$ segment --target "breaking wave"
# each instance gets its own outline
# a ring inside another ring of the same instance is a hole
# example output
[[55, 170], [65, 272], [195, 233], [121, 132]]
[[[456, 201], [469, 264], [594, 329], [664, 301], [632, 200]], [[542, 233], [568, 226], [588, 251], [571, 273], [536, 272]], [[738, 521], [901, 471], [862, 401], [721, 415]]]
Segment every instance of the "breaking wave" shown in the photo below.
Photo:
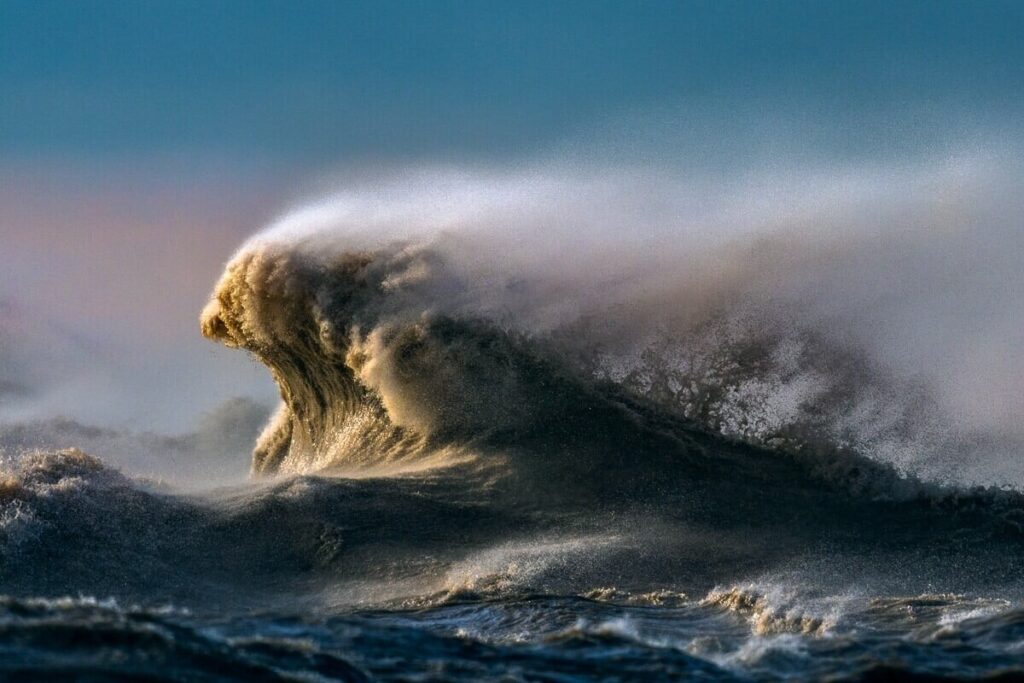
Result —
[[[964, 172], [966, 161], [918, 176], [906, 169], [832, 179], [755, 218], [737, 210], [736, 187], [696, 201], [695, 188], [642, 174], [417, 172], [379, 180], [294, 211], [245, 244], [228, 265], [201, 320], [205, 336], [247, 350], [269, 367], [284, 400], [257, 444], [252, 469], [261, 473], [425, 467], [471, 458], [484, 464], [543, 451], [529, 467], [580, 468], [619, 480], [655, 471], [659, 458], [706, 468], [714, 458], [694, 457], [695, 448], [678, 446], [704, 431], [798, 457], [821, 473], [877, 494], [904, 495], [918, 479], [947, 484], [1018, 486], [1013, 468], [1021, 441], [1014, 430], [968, 419], [936, 378], [948, 375], [944, 366], [923, 374], [902, 368], [862, 327], [873, 329], [863, 302], [888, 294], [879, 274], [849, 281], [880, 248], [930, 252], [963, 248], [963, 231], [989, 196], [992, 170]], [[944, 202], [950, 186], [962, 194], [952, 218], [919, 214], [935, 194]], [[900, 203], [885, 183], [895, 177], [922, 195]], [[1006, 237], [998, 217], [988, 216], [991, 236], [981, 244]], [[912, 226], [889, 238], [886, 220]], [[922, 333], [918, 330], [896, 330], [901, 344]], [[756, 203], [758, 186], [749, 180], [741, 186]], [[903, 312], [888, 310], [882, 322], [890, 327]], [[1014, 311], [971, 312], [1004, 320]], [[577, 458], [553, 453], [565, 447], [588, 454]], [[884, 277], [924, 277], [919, 273], [888, 273]], [[573, 238], [586, 223], [586, 244]], [[1011, 368], [1019, 358], [997, 357]]]
[[[817, 189], [839, 193], [821, 204], [803, 197], [774, 220], [826, 221], [827, 230], [772, 231], [741, 213], [724, 211], [697, 226], [670, 221], [693, 198], [671, 193], [650, 212], [650, 177], [495, 176], [434, 172], [388, 178], [296, 211], [247, 242], [230, 261], [200, 319], [206, 337], [246, 350], [269, 367], [283, 401], [254, 447], [253, 470], [258, 474], [331, 474], [371, 480], [415, 475], [503, 517], [532, 513], [523, 542], [500, 554], [507, 565], [441, 582], [441, 599], [496, 590], [556, 592], [603, 584], [602, 570], [624, 566], [649, 581], [685, 554], [703, 553], [684, 573], [705, 589], [723, 576], [803, 562], [840, 576], [895, 563], [914, 557], [916, 577], [1005, 582], [1020, 563], [1024, 500], [1006, 474], [1007, 453], [1019, 452], [1016, 434], [959, 415], [933, 376], [904, 372], [854, 324], [871, 318], [852, 309], [877, 295], [875, 281], [845, 281], [856, 292], [817, 292], [822, 283], [848, 280], [878, 248], [945, 249], [964, 245], [960, 230], [989, 195], [962, 178], [910, 177], [924, 196], [901, 204], [880, 178], [862, 177]], [[891, 239], [876, 225], [861, 229], [854, 219], [911, 221], [932, 190], [946, 190], [955, 179], [963, 196], [952, 225], [938, 218]], [[559, 540], [565, 519], [574, 519], [572, 539], [598, 527], [618, 540], [588, 543], [585, 562]], [[583, 218], [595, 223], [585, 245], [572, 239]], [[737, 224], [720, 238], [701, 230], [722, 223], [724, 215]], [[877, 580], [899, 582], [910, 574], [890, 569]], [[721, 599], [761, 612], [757, 602], [725, 596]], [[962, 557], [954, 571], [934, 553]], [[651, 241], [626, 229], [638, 225]], [[894, 531], [879, 539], [879, 524]]]

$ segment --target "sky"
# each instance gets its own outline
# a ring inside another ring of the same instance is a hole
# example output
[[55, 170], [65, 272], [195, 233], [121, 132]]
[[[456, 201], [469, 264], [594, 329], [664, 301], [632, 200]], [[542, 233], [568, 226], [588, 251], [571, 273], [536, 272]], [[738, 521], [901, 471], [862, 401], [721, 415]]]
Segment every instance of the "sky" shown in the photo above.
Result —
[[19, 161], [43, 157], [105, 159], [150, 155], [230, 157], [240, 163], [334, 164], [351, 157], [464, 156], [523, 154], [629, 112], [678, 107], [724, 108], [735, 115], [763, 116], [765, 104], [803, 110], [807, 116], [876, 120], [894, 115], [936, 117], [953, 108], [974, 117], [1007, 114], [1018, 107], [1024, 64], [1020, 33], [1024, 10], [1017, 2], [767, 2], [718, 0], [682, 2], [392, 2], [224, 2], [68, 2], [6, 0], [0, 4], [0, 83], [5, 93], [0, 108], [0, 152]]
[[723, 177], [749, 167], [869, 163], [884, 158], [908, 163], [968, 147], [1012, 149], [1024, 111], [1024, 3], [999, 1], [769, 2], [754, 1], [370, 2], [92, 1], [0, 0], [0, 374], [0, 420], [61, 413], [93, 422], [172, 432], [185, 430], [203, 413], [233, 394], [271, 400], [274, 387], [252, 361], [199, 339], [196, 318], [223, 264], [239, 243], [303, 197], [347, 173], [413, 164], [523, 165], [554, 158], [585, 164], [662, 166]]

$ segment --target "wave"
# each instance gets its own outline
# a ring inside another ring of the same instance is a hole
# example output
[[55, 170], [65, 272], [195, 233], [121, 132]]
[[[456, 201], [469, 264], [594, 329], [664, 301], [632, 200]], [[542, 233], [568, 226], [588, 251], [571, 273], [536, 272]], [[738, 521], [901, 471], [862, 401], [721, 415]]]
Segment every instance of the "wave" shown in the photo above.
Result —
[[[924, 590], [1014, 592], [1024, 563], [1024, 496], [1012, 488], [969, 485], [947, 458], [925, 458], [953, 477], [923, 477], [918, 452], [963, 455], [998, 440], [979, 430], [950, 429], [931, 385], [902, 378], [854, 340], [812, 324], [792, 299], [752, 296], [751, 267], [715, 247], [695, 260], [673, 252], [653, 258], [655, 276], [641, 279], [648, 249], [622, 249], [619, 238], [573, 252], [584, 265], [537, 253], [534, 237], [523, 246], [497, 228], [464, 231], [460, 214], [403, 231], [371, 223], [380, 235], [339, 231], [335, 206], [322, 226], [296, 231], [294, 216], [245, 244], [229, 263], [200, 319], [205, 336], [250, 353], [269, 368], [283, 399], [254, 445], [252, 483], [191, 496], [127, 476], [91, 456], [9, 431], [20, 446], [0, 463], [0, 577], [11, 595], [53, 595], [57, 589], [211, 605], [283, 604], [317, 611], [350, 604], [434, 607], [537, 595], [582, 595], [599, 586], [616, 586], [620, 596], [699, 595], [770, 572], [790, 572], [806, 585], [875, 585], [881, 594], [917, 594]], [[726, 590], [715, 609], [745, 610], [772, 632], [794, 629], [769, 602]], [[65, 423], [60, 428], [102, 454], [121, 437]], [[258, 411], [251, 406], [213, 420], [213, 434], [229, 423], [246, 433]], [[419, 213], [354, 212], [383, 223], [412, 221]], [[497, 222], [491, 207], [469, 201], [474, 224]], [[666, 264], [677, 256], [694, 271], [672, 278]], [[816, 260], [805, 251], [778, 258], [790, 265]], [[696, 291], [707, 274], [712, 293]]]
[[709, 595], [702, 604], [749, 614], [767, 634], [794, 628], [779, 600], [740, 590], [714, 592], [716, 586], [741, 585], [750, 577], [773, 571], [779, 582], [834, 593], [856, 588], [869, 594], [900, 595], [928, 586], [952, 593], [980, 593], [1018, 600], [1023, 538], [1010, 524], [1020, 501], [997, 504], [979, 495], [949, 502], [933, 500], [878, 501], [819, 486], [802, 489], [776, 467], [750, 485], [714, 475], [675, 480], [671, 491], [603, 488], [604, 496], [590, 497], [572, 491], [553, 497], [568, 484], [524, 488], [522, 479], [467, 463], [403, 474], [362, 478], [298, 476], [188, 497], [129, 478], [76, 450], [49, 453], [27, 453], [0, 468], [6, 473], [0, 485], [0, 580], [10, 596], [100, 595], [144, 605], [174, 603], [201, 613], [255, 608], [322, 614], [359, 608], [432, 609], [459, 604], [526, 599], [538, 595], [581, 595], [592, 600], [642, 606], [685, 604], [687, 595]]
[[[644, 604], [606, 604], [577, 599], [539, 596], [503, 602], [455, 605], [430, 611], [357, 613], [326, 619], [289, 614], [246, 614], [205, 618], [175, 606], [145, 607], [85, 597], [48, 599], [0, 597], [0, 615], [9, 645], [0, 665], [0, 675], [14, 679], [181, 679], [214, 678], [228, 680], [407, 680], [411, 674], [462, 681], [507, 677], [511, 661], [519, 678], [529, 680], [557, 674], [569, 678], [603, 677], [618, 680], [695, 676], [710, 680], [801, 678], [848, 680], [907, 678], [966, 680], [996, 674], [1011, 680], [1020, 675], [1018, 636], [1024, 617], [1019, 608], [949, 595], [925, 595], [850, 606], [828, 634], [800, 633], [800, 621], [760, 634], [740, 614], [698, 600], [661, 609]], [[899, 639], [890, 638], [893, 626], [904, 628]]]
[[522, 485], [517, 495], [532, 487], [549, 500], [553, 481], [564, 499], [574, 493], [602, 494], [671, 491], [682, 476], [691, 483], [708, 479], [740, 489], [771, 476], [797, 490], [815, 478], [838, 489], [859, 490], [882, 497], [908, 497], [926, 487], [866, 458], [838, 449], [809, 458], [775, 456], [722, 439], [694, 421], [673, 415], [655, 402], [579, 372], [554, 345], [479, 317], [459, 317], [431, 311], [429, 296], [448, 272], [441, 254], [400, 244], [382, 250], [322, 255], [286, 245], [260, 244], [242, 252], [229, 266], [201, 320], [204, 334], [228, 345], [247, 349], [269, 367], [281, 390], [283, 402], [257, 442], [252, 468], [258, 473], [334, 471], [344, 473], [467, 462]]
[[[441, 577], [419, 587], [414, 604], [445, 604], [469, 599], [574, 591], [626, 575], [633, 581], [625, 590], [700, 590], [773, 567], [807, 566], [807, 581], [854, 582], [873, 576], [891, 590], [914, 590], [924, 576], [953, 591], [985, 585], [1011, 586], [1024, 558], [1024, 497], [1012, 490], [927, 481], [880, 458], [868, 457], [870, 443], [915, 442], [922, 418], [938, 411], [926, 393], [891, 377], [868, 356], [823, 336], [785, 334], [780, 322], [753, 325], [744, 305], [706, 319], [676, 349], [700, 350], [683, 374], [668, 345], [649, 346], [639, 371], [605, 372], [608, 347], [599, 345], [601, 320], [581, 318], [543, 331], [480, 303], [496, 297], [493, 282], [480, 291], [449, 237], [348, 248], [331, 235], [281, 240], [270, 235], [253, 239], [230, 262], [201, 318], [205, 336], [249, 352], [268, 366], [281, 391], [282, 404], [256, 444], [252, 468], [258, 475], [311, 474], [363, 478], [374, 488], [389, 480], [431, 484], [501, 529], [498, 536], [467, 541], [438, 568]], [[794, 367], [819, 374], [818, 404], [805, 403], [774, 425], [734, 422], [739, 413], [757, 415], [759, 393], [739, 393], [760, 381], [760, 395], [791, 386]], [[719, 604], [760, 614], [769, 630], [781, 621], [756, 600], [725, 593]], [[874, 442], [844, 439], [835, 416], [878, 426]], [[434, 526], [465, 540], [466, 524], [450, 517]], [[513, 279], [502, 284], [516, 301], [532, 286]], [[943, 449], [968, 442], [940, 434]], [[884, 409], [899, 398], [905, 407], [893, 416]], [[812, 618], [801, 630], [826, 628]], [[494, 538], [511, 538], [507, 546], [494, 546]], [[685, 585], [665, 579], [685, 575]]]
[[[941, 490], [871, 458], [814, 419], [815, 407], [801, 402], [798, 418], [779, 419], [774, 426], [756, 420], [759, 396], [740, 391], [760, 379], [762, 393], [780, 387], [772, 378], [802, 366], [822, 375], [818, 416], [837, 403], [863, 420], [881, 416], [888, 403], [880, 400], [866, 409], [867, 396], [906, 394], [903, 385], [888, 385], [878, 369], [852, 351], [811, 338], [795, 349], [773, 331], [731, 322], [731, 339], [723, 338], [722, 319], [708, 325], [696, 345], [717, 355], [686, 360], [701, 371], [684, 372], [665, 344], [642, 353], [642, 369], [601, 373], [599, 353], [588, 355], [590, 338], [573, 328], [544, 336], [531, 335], [496, 319], [450, 313], [437, 303], [441, 291], [456, 299], [466, 295], [446, 254], [430, 247], [401, 242], [374, 250], [338, 251], [317, 242], [296, 244], [257, 240], [232, 259], [201, 319], [205, 336], [247, 350], [269, 367], [284, 400], [257, 443], [252, 467], [256, 473], [334, 471], [350, 473], [391, 466], [391, 471], [469, 461], [539, 481], [555, 476], [571, 482], [564, 490], [595, 485], [663, 488], [679, 476], [727, 476], [734, 486], [765, 478], [772, 469], [784, 468], [792, 486], [808, 478], [873, 497], [900, 499], [942, 495]], [[924, 394], [901, 413], [889, 415], [883, 433], [893, 439], [906, 435], [928, 403]], [[740, 447], [736, 439], [771, 448], [771, 452]], [[737, 423], [741, 408], [748, 422]]]
[[[954, 337], [912, 322], [936, 305], [918, 295], [959, 267], [945, 253], [978, 259], [1004, 251], [1015, 209], [991, 195], [1018, 172], [967, 158], [917, 169], [857, 169], [820, 178], [755, 178], [715, 187], [667, 174], [530, 169], [513, 173], [429, 169], [375, 179], [292, 211], [246, 243], [229, 264], [202, 319], [205, 335], [250, 351], [272, 369], [285, 404], [260, 441], [254, 470], [296, 472], [414, 461], [438, 447], [558, 422], [572, 402], [600, 411], [596, 404], [639, 402], [718, 434], [777, 450], [850, 451], [934, 482], [1015, 486], [1014, 458], [1023, 443], [1011, 423], [970, 419], [996, 397], [996, 382], [983, 400], [967, 390], [951, 393], [943, 383], [970, 362], [986, 377], [1011, 373], [1015, 358], [991, 354], [1002, 370], [984, 369], [961, 355], [964, 342], [921, 373], [896, 352], [953, 344]], [[986, 322], [996, 337], [1014, 311], [980, 309], [981, 291], [963, 328]], [[936, 217], [931, 202], [949, 203], [949, 187], [957, 189], [957, 212]], [[988, 258], [998, 288], [1017, 277]], [[749, 202], [768, 203], [771, 220], [742, 208]], [[979, 221], [985, 228], [967, 243], [964, 230]], [[901, 286], [907, 293], [902, 308], [892, 297]], [[905, 265], [891, 264], [891, 253], [907, 254]], [[907, 197], [893, 197], [892, 184], [908, 189]], [[591, 418], [576, 440], [601, 421]], [[889, 222], [903, 228], [887, 235]]]
[[[758, 236], [742, 225], [729, 234], [756, 243], [757, 253], [739, 257], [735, 243], [679, 247], [663, 241], [633, 244], [607, 232], [608, 220], [578, 207], [597, 191], [635, 198], [636, 181], [617, 177], [627, 189], [614, 190], [606, 178], [572, 183], [431, 175], [398, 179], [376, 193], [360, 189], [290, 214], [245, 244], [229, 263], [200, 319], [205, 336], [249, 352], [270, 369], [283, 398], [256, 445], [252, 468], [258, 474], [331, 472], [348, 476], [376, 476], [451, 467], [510, 501], [554, 509], [589, 502], [605, 505], [664, 499], [711, 524], [735, 523], [744, 504], [766, 520], [781, 519], [803, 500], [842, 517], [864, 501], [885, 501], [984, 516], [1002, 533], [1019, 534], [1020, 496], [1011, 491], [965, 485], [973, 477], [960, 474], [977, 453], [1017, 448], [1015, 438], [956, 423], [926, 381], [902, 377], [857, 342], [804, 313], [808, 300], [792, 293], [809, 285], [779, 273], [786, 271], [814, 272], [847, 261], [860, 266], [868, 255], [856, 234], [829, 241], [814, 234]], [[575, 244], [556, 222], [560, 211], [584, 213], [598, 224], [593, 241]], [[572, 256], [553, 261], [538, 233]], [[778, 510], [766, 510], [751, 503], [768, 490]], [[673, 231], [644, 224], [662, 237]]]

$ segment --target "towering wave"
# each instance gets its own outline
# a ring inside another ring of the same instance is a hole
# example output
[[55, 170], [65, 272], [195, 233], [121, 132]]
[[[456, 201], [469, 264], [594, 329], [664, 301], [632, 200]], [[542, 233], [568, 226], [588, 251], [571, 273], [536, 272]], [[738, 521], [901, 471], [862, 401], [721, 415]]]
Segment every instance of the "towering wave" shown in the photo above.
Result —
[[315, 251], [308, 246], [257, 242], [240, 253], [228, 267], [202, 317], [203, 333], [212, 338], [250, 351], [269, 367], [282, 392], [282, 405], [256, 444], [253, 467], [260, 473], [333, 469], [354, 473], [472, 463], [476, 468], [509, 470], [516, 475], [539, 480], [550, 474], [574, 478], [580, 485], [647, 479], [659, 462], [681, 467], [692, 450], [699, 450], [689, 432], [651, 423], [658, 415], [625, 393], [587, 380], [542, 341], [483, 317], [456, 315], [435, 310], [431, 303], [441, 289], [459, 297], [459, 283], [443, 253], [404, 242], [366, 251]]
[[[33, 442], [0, 464], [0, 574], [13, 594], [36, 595], [70, 585], [96, 594], [147, 595], [154, 590], [188, 604], [277, 597], [286, 605], [401, 600], [417, 605], [540, 592], [575, 595], [599, 589], [709, 594], [708, 607], [768, 614], [759, 599], [729, 592], [729, 584], [794, 574], [801, 585], [915, 595], [923, 590], [1016, 592], [1024, 559], [1024, 499], [1010, 487], [976, 488], [959, 459], [973, 457], [991, 473], [1001, 447], [1016, 448], [1012, 430], [952, 412], [947, 387], [934, 381], [964, 356], [916, 377], [887, 353], [885, 322], [909, 322], [876, 316], [890, 282], [867, 256], [879, 257], [879, 232], [760, 233], [741, 211], [703, 224], [739, 225], [721, 239], [678, 220], [701, 211], [647, 176], [584, 177], [427, 172], [387, 178], [293, 212], [242, 246], [228, 264], [201, 319], [204, 335], [252, 354], [271, 369], [283, 401], [257, 441], [252, 469], [263, 477], [253, 485], [187, 498], [124, 476], [81, 452], [31, 452]], [[825, 206], [834, 219], [840, 203], [857, 217], [886, 193], [868, 183], [868, 191]], [[902, 246], [941, 251], [966, 243], [957, 232], [926, 233]], [[949, 277], [932, 259], [926, 272], [896, 271], [888, 277]], [[1000, 310], [978, 310], [974, 320], [999, 321]]]
[[[291, 212], [243, 246], [229, 264], [201, 318], [204, 335], [250, 352], [269, 367], [282, 392], [282, 405], [256, 445], [255, 472], [425, 467], [479, 457], [485, 450], [506, 455], [533, 438], [603, 453], [589, 467], [637, 467], [636, 448], [616, 443], [609, 430], [628, 442], [658, 439], [666, 430], [645, 428], [653, 421], [684, 418], [685, 430], [703, 429], [812, 459], [829, 452], [827, 467], [873, 469], [849, 464], [853, 453], [893, 466], [898, 472], [951, 482], [1016, 484], [1017, 431], [968, 390], [951, 391], [948, 377], [967, 357], [971, 340], [935, 335], [958, 321], [914, 321], [919, 312], [939, 305], [928, 295], [933, 280], [947, 280], [964, 259], [986, 258], [1013, 236], [1005, 227], [1013, 208], [992, 200], [992, 169], [963, 161], [914, 169], [851, 170], [843, 177], [807, 177], [798, 189], [792, 178], [761, 179], [711, 187], [691, 179], [636, 172], [423, 170], [351, 183], [350, 189]], [[921, 339], [949, 351], [942, 362], [924, 368], [899, 354]], [[955, 314], [998, 330], [1015, 311], [978, 305]], [[993, 260], [1001, 282], [972, 283], [975, 298], [1020, 279]], [[1003, 371], [1016, 369], [1021, 360], [1012, 354], [991, 354]], [[894, 181], [914, 192], [902, 198], [892, 195]], [[891, 295], [898, 283], [907, 294], [903, 303]], [[673, 449], [659, 444], [645, 450], [663, 455]], [[965, 229], [982, 225], [966, 242]]]
[[[979, 581], [1004, 581], [1020, 569], [1024, 502], [1018, 492], [976, 487], [958, 459], [1014, 447], [1014, 435], [953, 417], [941, 386], [887, 362], [883, 348], [864, 343], [883, 328], [858, 329], [853, 298], [876, 302], [874, 275], [847, 293], [817, 291], [862, 269], [878, 231], [760, 235], [743, 224], [722, 240], [655, 226], [684, 207], [671, 205], [629, 223], [630, 215], [581, 215], [596, 224], [586, 239], [570, 240], [578, 205], [610, 193], [637, 193], [636, 179], [570, 184], [443, 174], [397, 177], [299, 210], [247, 242], [230, 261], [200, 319], [205, 336], [251, 353], [271, 370], [283, 401], [256, 444], [252, 467], [257, 474], [338, 473], [346, 483], [360, 477], [379, 494], [407, 484], [400, 508], [379, 516], [406, 528], [411, 514], [433, 531], [451, 561], [472, 563], [474, 549], [494, 547], [491, 532], [534, 539], [502, 553], [540, 567], [526, 579], [593, 585], [615, 571], [646, 587], [680, 574], [703, 590], [722, 580], [797, 561], [810, 571], [912, 585], [924, 574], [955, 591]], [[566, 530], [593, 537], [591, 559], [557, 560], [549, 573], [532, 553], [563, 555]], [[426, 499], [444, 508], [444, 525], [417, 518]], [[334, 515], [359, 504], [339, 487]], [[877, 187], [864, 198], [847, 198], [855, 214], [876, 199]], [[498, 587], [517, 583], [504, 569], [486, 573]], [[638, 220], [654, 241], [628, 233]], [[488, 539], [471, 542], [486, 517]], [[465, 590], [492, 590], [489, 578]], [[959, 239], [927, 232], [928, 239]], [[899, 566], [915, 567], [910, 579]]]

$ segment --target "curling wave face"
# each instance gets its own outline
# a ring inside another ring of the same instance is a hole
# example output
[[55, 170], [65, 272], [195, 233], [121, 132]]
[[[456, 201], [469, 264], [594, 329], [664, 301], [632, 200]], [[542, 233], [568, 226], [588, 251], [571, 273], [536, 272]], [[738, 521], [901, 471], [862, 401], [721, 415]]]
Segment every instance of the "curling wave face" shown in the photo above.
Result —
[[471, 462], [478, 467], [537, 484], [558, 475], [563, 496], [575, 490], [667, 490], [680, 475], [743, 487], [744, 475], [755, 481], [775, 467], [797, 487], [801, 478], [889, 497], [911, 497], [925, 488], [849, 451], [817, 452], [814, 458], [781, 457], [735, 444], [709, 433], [707, 426], [671, 413], [662, 406], [615, 383], [594, 378], [570, 361], [569, 354], [549, 337], [543, 340], [485, 318], [438, 311], [432, 303], [440, 289], [459, 299], [461, 286], [441, 252], [405, 244], [365, 252], [315, 252], [307, 247], [258, 242], [241, 252], [229, 265], [202, 317], [203, 334], [231, 346], [247, 349], [268, 366], [280, 388], [283, 403], [257, 442], [252, 468], [258, 473], [335, 471], [349, 474], [390, 472]]

